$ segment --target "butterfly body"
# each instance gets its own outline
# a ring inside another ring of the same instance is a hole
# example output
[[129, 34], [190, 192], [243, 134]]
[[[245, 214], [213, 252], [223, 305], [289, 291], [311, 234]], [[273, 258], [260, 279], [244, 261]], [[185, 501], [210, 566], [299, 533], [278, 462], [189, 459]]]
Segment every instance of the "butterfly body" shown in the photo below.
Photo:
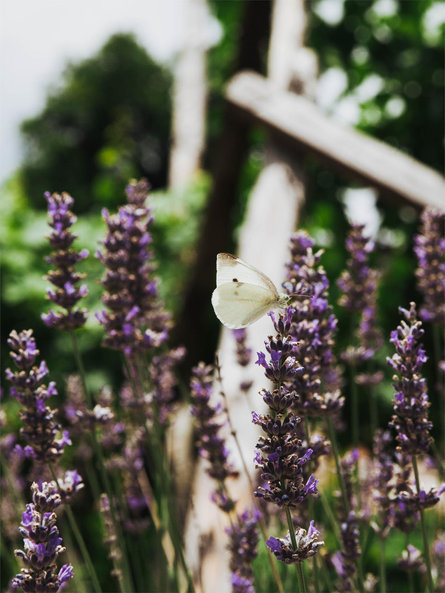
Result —
[[212, 295], [212, 303], [217, 317], [227, 328], [236, 329], [246, 327], [257, 320], [269, 311], [278, 307], [285, 307], [291, 298], [284, 294], [280, 295], [272, 281], [263, 273], [234, 255], [223, 253], [217, 255], [217, 286]]

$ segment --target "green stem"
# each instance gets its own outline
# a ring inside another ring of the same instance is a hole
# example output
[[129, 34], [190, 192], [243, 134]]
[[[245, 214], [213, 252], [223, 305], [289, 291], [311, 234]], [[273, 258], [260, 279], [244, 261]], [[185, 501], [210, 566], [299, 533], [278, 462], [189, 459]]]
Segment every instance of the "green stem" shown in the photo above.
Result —
[[[94, 426], [90, 434], [95, 458], [98, 462], [99, 470], [104, 487], [110, 503], [110, 511], [115, 531], [122, 547], [122, 572], [125, 585], [124, 590], [132, 591], [132, 586], [130, 576], [130, 571], [125, 543], [124, 538], [117, 520], [117, 515], [115, 507], [114, 498], [107, 472], [106, 471], [100, 443], [98, 441], [95, 428]], [[89, 410], [93, 410], [94, 406], [94, 401], [87, 387], [86, 380], [86, 375], [75, 332], [71, 331], [72, 344], [73, 350]]]
[[379, 538], [380, 542], [380, 585], [381, 593], [386, 593], [386, 575], [385, 552], [385, 539], [382, 537]]
[[[441, 338], [440, 333], [441, 329], [439, 324], [433, 324], [433, 331], [434, 353], [434, 359], [435, 365], [437, 386], [439, 401], [439, 410], [441, 421], [440, 430], [441, 428], [442, 451], [442, 455], [438, 455], [438, 460], [445, 458], [445, 398], [444, 393], [445, 393], [443, 376], [439, 368], [439, 362], [442, 358], [444, 354], [441, 348]], [[442, 330], [443, 332], [443, 325]]]
[[[6, 545], [2, 532], [0, 530], [0, 548], [1, 552], [0, 556], [4, 562], [9, 566], [9, 574], [12, 576], [15, 572], [16, 574], [19, 572], [19, 568], [17, 560], [15, 555], [11, 554], [9, 546]], [[8, 573], [8, 571], [6, 571], [6, 576]]]
[[340, 460], [335, 432], [332, 420], [328, 415], [327, 419], [328, 431], [331, 442], [336, 468], [344, 506], [345, 513], [346, 517], [349, 513], [349, 505], [347, 497], [345, 484], [343, 474], [341, 470]]
[[378, 409], [377, 390], [374, 385], [369, 387], [369, 393], [370, 417], [371, 435], [374, 435], [377, 428], [379, 424], [378, 415]]
[[77, 337], [73, 329], [70, 333], [71, 334], [72, 344], [73, 350], [77, 365], [85, 396], [87, 401], [87, 405], [90, 410], [93, 410], [94, 406], [94, 402], [92, 396], [87, 388], [86, 379], [86, 375], [82, 359], [78, 345]]
[[[286, 515], [290, 538], [293, 550], [297, 550], [298, 548], [295, 533], [295, 528], [293, 524], [290, 508], [286, 506]], [[307, 593], [302, 569], [301, 562], [297, 562], [296, 566], [297, 570], [298, 585], [300, 593]]]
[[334, 591], [334, 588], [330, 574], [330, 567], [327, 559], [324, 555], [319, 558], [323, 568], [324, 568], [323, 573], [328, 590], [330, 592]]
[[[86, 564], [94, 589], [96, 593], [101, 593], [102, 590], [95, 570], [82, 535], [79, 529], [71, 508], [69, 504], [65, 504], [64, 507], [70, 526], [81, 552], [83, 558]], [[60, 491], [60, 486], [53, 467], [50, 461], [48, 464], [51, 475]]]
[[297, 576], [299, 588], [300, 593], [306, 593], [306, 589], [303, 571], [301, 562], [296, 563], [297, 572]]
[[[193, 591], [193, 580], [191, 575], [185, 558], [182, 541], [177, 524], [176, 511], [173, 506], [172, 501], [172, 479], [161, 431], [161, 427], [157, 421], [158, 417], [155, 403], [154, 401], [152, 410], [153, 414], [153, 430], [151, 434], [146, 422], [144, 422], [144, 427], [147, 438], [147, 445], [150, 451], [150, 457], [157, 465], [157, 471], [154, 472], [156, 476], [160, 476], [158, 483], [159, 490], [158, 495], [158, 508], [163, 521], [166, 525], [172, 543], [175, 551], [176, 563], [178, 559], [187, 580], [189, 589]], [[135, 395], [141, 396], [142, 385], [138, 386], [135, 375], [136, 371], [136, 367], [126, 355], [124, 358], [124, 364], [127, 371], [127, 375]], [[150, 444], [153, 439], [155, 448]], [[161, 484], [163, 487], [163, 492], [161, 492]], [[142, 377], [142, 372], [138, 374]]]
[[359, 423], [358, 400], [357, 387], [355, 377], [355, 366], [352, 364], [349, 365], [350, 375], [351, 403], [351, 413], [352, 435], [353, 445], [356, 450], [358, 448], [359, 440]]
[[[424, 548], [424, 553], [427, 571], [427, 577], [428, 589], [430, 593], [434, 593], [431, 569], [431, 564], [428, 540], [424, 516], [424, 509], [420, 506], [420, 514], [422, 533]], [[412, 460], [415, 478], [417, 493], [419, 497], [420, 494], [420, 485], [419, 474], [416, 456], [414, 453], [412, 456]]]
[[320, 492], [319, 495], [319, 499], [323, 507], [324, 512], [329, 521], [332, 530], [332, 534], [333, 534], [336, 540], [337, 547], [341, 546], [340, 540], [340, 536], [339, 527], [331, 507], [328, 497], [324, 494]]
[[[319, 588], [319, 580], [318, 569], [315, 555], [313, 558], [313, 570], [314, 584], [315, 592], [318, 592]], [[307, 445], [309, 448], [310, 438], [310, 432], [309, 419], [306, 415], [304, 418], [305, 433]], [[314, 517], [314, 500], [312, 496], [309, 496], [308, 504], [309, 508], [309, 517], [312, 518]], [[309, 459], [307, 466], [309, 477], [312, 473], [312, 463]]]

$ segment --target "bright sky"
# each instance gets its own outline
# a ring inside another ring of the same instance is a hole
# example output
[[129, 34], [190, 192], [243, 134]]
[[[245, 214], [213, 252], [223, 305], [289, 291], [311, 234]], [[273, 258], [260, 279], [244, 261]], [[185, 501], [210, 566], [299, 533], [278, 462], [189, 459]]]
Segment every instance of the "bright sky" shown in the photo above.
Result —
[[172, 60], [181, 43], [185, 13], [185, 0], [77, 0], [70, 2], [63, 0], [7, 0], [1, 3], [0, 14], [0, 81], [1, 85], [0, 104], [0, 184], [4, 181], [19, 164], [21, 152], [18, 128], [21, 121], [38, 113], [43, 106], [48, 88], [56, 83], [67, 60], [78, 61], [95, 53], [114, 32], [135, 32], [139, 42], [144, 45], [154, 58], [166, 62]]

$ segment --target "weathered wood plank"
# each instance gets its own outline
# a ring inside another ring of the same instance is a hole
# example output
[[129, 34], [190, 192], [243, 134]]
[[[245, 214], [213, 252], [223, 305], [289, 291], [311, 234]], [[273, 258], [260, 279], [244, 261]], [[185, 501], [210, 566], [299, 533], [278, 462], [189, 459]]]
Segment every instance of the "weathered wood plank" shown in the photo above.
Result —
[[445, 208], [445, 178], [439, 173], [400, 151], [355, 129], [343, 125], [324, 113], [320, 108], [304, 97], [280, 90], [266, 78], [253, 72], [245, 71], [234, 76], [226, 88], [226, 99], [251, 120], [266, 127], [286, 140], [292, 142], [298, 149], [313, 153], [324, 160], [330, 166], [341, 169], [350, 176], [357, 178], [385, 193], [390, 193], [421, 207], [430, 206]]

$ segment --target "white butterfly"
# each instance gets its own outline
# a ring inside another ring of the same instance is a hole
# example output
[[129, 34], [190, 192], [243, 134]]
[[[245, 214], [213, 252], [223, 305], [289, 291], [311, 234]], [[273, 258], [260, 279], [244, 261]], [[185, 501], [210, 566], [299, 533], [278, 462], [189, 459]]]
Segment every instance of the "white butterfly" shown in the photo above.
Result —
[[217, 272], [216, 281], [217, 287], [213, 292], [211, 301], [217, 318], [228, 328], [237, 329], [245, 327], [256, 321], [269, 311], [278, 307], [285, 307], [294, 295], [279, 294], [273, 282], [263, 273], [236, 256], [226, 253], [218, 253], [216, 262]]

